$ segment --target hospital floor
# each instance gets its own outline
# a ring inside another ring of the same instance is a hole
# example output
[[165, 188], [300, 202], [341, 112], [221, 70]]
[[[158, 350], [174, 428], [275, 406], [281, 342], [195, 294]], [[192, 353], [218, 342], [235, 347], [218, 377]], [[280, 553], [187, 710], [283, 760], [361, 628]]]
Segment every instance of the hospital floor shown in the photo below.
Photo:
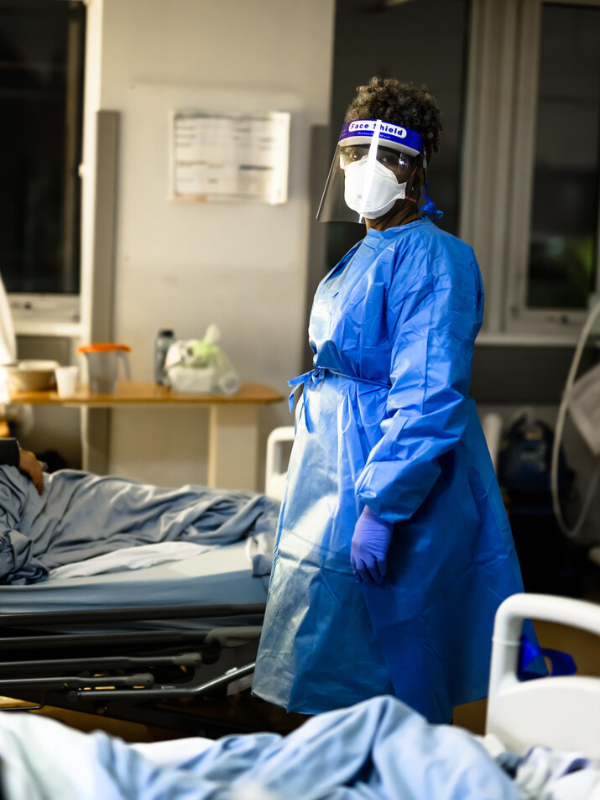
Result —
[[[282, 709], [251, 697], [248, 690], [237, 695], [221, 698], [203, 698], [184, 708], [187, 714], [227, 721], [239, 721], [257, 729], [276, 730], [284, 733], [299, 727], [306, 718], [297, 714], [288, 714]], [[149, 742], [180, 738], [188, 735], [164, 728], [142, 725], [74, 711], [47, 707], [37, 713], [59, 720], [70, 726], [84, 731], [103, 730], [130, 742]], [[536, 622], [535, 627], [541, 646], [565, 651], [572, 655], [577, 665], [579, 674], [600, 677], [600, 638], [584, 631], [552, 623]], [[474, 733], [484, 733], [487, 700], [477, 701], [455, 708], [454, 723]], [[600, 573], [592, 573], [587, 583], [584, 599], [600, 605]], [[0, 706], [27, 704], [0, 697]]]

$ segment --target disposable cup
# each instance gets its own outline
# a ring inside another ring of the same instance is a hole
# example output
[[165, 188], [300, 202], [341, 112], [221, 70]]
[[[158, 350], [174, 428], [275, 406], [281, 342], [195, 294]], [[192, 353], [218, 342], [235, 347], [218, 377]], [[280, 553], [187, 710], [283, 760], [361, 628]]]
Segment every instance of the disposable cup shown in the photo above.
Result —
[[57, 385], [57, 389], [59, 397], [70, 397], [75, 394], [78, 374], [78, 366], [67, 366], [65, 367], [56, 367], [55, 372]]

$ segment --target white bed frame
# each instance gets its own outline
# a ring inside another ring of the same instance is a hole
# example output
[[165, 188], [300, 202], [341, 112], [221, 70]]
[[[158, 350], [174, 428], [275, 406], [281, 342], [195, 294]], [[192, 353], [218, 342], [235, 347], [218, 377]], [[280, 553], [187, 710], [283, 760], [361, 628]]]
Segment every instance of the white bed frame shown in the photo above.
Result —
[[287, 461], [284, 456], [286, 449], [295, 439], [295, 430], [294, 426], [276, 427], [268, 437], [266, 455], [265, 495], [282, 503], [284, 494], [287, 471]]
[[600, 681], [598, 677], [571, 676], [549, 677], [520, 683], [517, 673], [523, 619], [544, 620], [582, 629], [600, 635], [600, 606], [588, 602], [552, 596], [529, 594], [518, 594], [510, 597], [501, 604], [496, 615], [494, 628], [486, 732], [493, 734], [508, 748], [520, 754], [525, 753], [534, 743], [561, 751], [578, 751], [591, 759], [600, 761]]

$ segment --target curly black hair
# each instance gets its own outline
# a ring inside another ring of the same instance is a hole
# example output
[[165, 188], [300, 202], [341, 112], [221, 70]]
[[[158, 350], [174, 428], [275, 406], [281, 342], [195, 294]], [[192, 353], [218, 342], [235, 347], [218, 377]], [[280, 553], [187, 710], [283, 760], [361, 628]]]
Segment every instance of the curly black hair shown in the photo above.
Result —
[[362, 119], [377, 119], [414, 130], [423, 136], [425, 150], [429, 154], [433, 151], [438, 152], [441, 128], [441, 113], [436, 100], [428, 91], [424, 84], [420, 89], [410, 82], [401, 82], [395, 79], [384, 79], [374, 76], [367, 85], [357, 86], [357, 95], [348, 107], [345, 117], [345, 123]]

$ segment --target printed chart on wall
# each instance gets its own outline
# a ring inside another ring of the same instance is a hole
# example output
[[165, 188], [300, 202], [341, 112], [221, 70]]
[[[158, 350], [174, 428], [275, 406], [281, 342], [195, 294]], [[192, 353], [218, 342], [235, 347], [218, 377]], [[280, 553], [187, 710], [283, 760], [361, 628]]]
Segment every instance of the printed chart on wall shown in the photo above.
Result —
[[281, 204], [287, 200], [288, 165], [290, 114], [286, 112], [270, 112], [265, 114], [237, 116], [214, 114], [193, 110], [178, 110], [173, 112], [170, 139], [171, 160], [170, 199], [175, 201], [200, 202], [260, 202], [270, 204]]

